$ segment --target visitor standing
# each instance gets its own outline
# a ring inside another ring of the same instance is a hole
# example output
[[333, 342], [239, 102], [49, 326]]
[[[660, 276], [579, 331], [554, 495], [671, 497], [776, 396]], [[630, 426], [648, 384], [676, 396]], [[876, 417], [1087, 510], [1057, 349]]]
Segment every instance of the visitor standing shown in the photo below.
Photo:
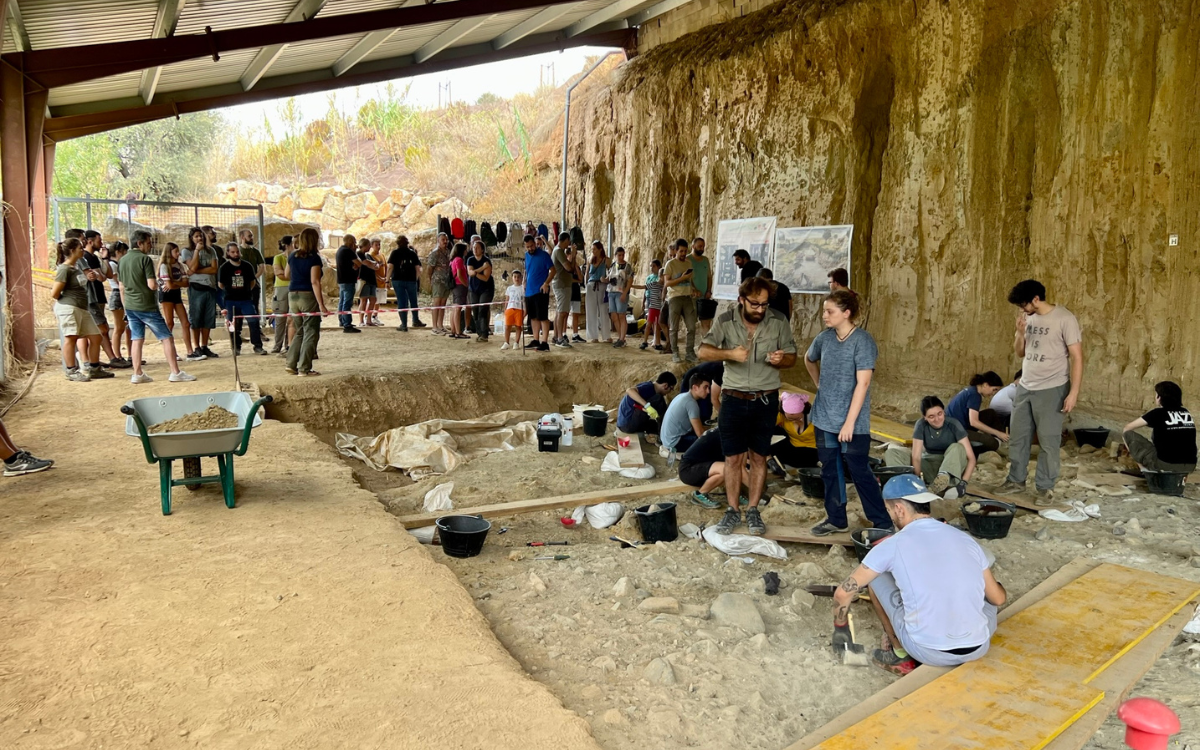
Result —
[[744, 249], [737, 249], [733, 256], [735, 264], [740, 270], [740, 282], [743, 282], [750, 278], [755, 277], [763, 267], [760, 262], [752, 259], [748, 252]]
[[561, 232], [558, 241], [552, 252], [553, 272], [551, 283], [555, 306], [554, 333], [552, 343], [559, 348], [570, 348], [571, 344], [567, 332], [567, 323], [571, 305], [571, 288], [574, 281], [574, 252], [571, 245], [569, 232]]
[[125, 368], [131, 366], [116, 356], [110, 341], [110, 328], [107, 321], [106, 313], [108, 301], [104, 283], [111, 278], [111, 268], [99, 255], [104, 246], [102, 235], [94, 230], [87, 230], [84, 234], [84, 254], [81, 260], [87, 278], [88, 310], [100, 333], [99, 346], [94, 352], [82, 348], [90, 345], [89, 340], [80, 343], [80, 353], [87, 355], [86, 366], [93, 371], [101, 368], [100, 353], [102, 349], [111, 368]]
[[127, 352], [131, 342], [119, 289], [118, 267], [119, 261], [129, 250], [128, 244], [118, 241], [101, 253], [101, 257], [107, 264], [109, 272], [108, 310], [113, 313], [113, 323], [110, 343], [115, 356], [111, 363], [118, 363], [132, 365], [131, 361], [122, 355], [122, 345]]
[[234, 325], [234, 353], [240, 355], [242, 344], [241, 333], [244, 319], [249, 323], [251, 341], [254, 353], [258, 355], [268, 355], [262, 344], [260, 317], [255, 308], [254, 299], [259, 293], [257, 285], [257, 267], [250, 263], [241, 259], [241, 249], [238, 244], [230, 242], [226, 247], [226, 259], [218, 271], [218, 288], [224, 292], [225, 303], [224, 310], [226, 321]]
[[209, 235], [199, 227], [193, 227], [189, 232], [189, 246], [180, 256], [187, 269], [188, 277], [188, 313], [194, 351], [198, 351], [208, 358], [219, 357], [210, 348], [211, 329], [216, 325], [217, 296], [216, 275], [219, 265], [217, 250], [209, 245]]
[[[690, 363], [696, 362], [695, 346], [696, 342], [697, 320], [694, 291], [692, 280], [695, 275], [692, 265], [688, 258], [688, 242], [682, 238], [675, 242], [673, 258], [668, 261], [664, 269], [665, 283], [670, 312], [669, 333], [669, 342], [673, 352], [672, 359], [677, 363], [685, 360]], [[678, 346], [678, 340], [681, 324], [687, 326], [686, 348], [681, 351]], [[727, 471], [727, 475], [734, 473]]]
[[526, 250], [524, 266], [526, 305], [527, 313], [531, 321], [533, 342], [529, 348], [539, 351], [546, 352], [550, 350], [549, 337], [549, 295], [551, 275], [554, 270], [553, 262], [549, 253], [537, 247], [534, 237], [527, 235], [524, 239]]
[[696, 237], [692, 243], [692, 251], [689, 257], [694, 272], [692, 282], [696, 298], [697, 318], [701, 336], [705, 335], [711, 328], [712, 322], [716, 315], [717, 305], [716, 301], [712, 299], [713, 275], [710, 259], [705, 256], [706, 242], [702, 237]]
[[634, 288], [644, 289], [646, 293], [644, 304], [646, 315], [646, 324], [644, 330], [643, 341], [638, 348], [645, 350], [650, 346], [650, 338], [653, 333], [653, 348], [661, 352], [660, 333], [665, 340], [666, 335], [665, 328], [662, 324], [661, 318], [663, 299], [662, 264], [658, 259], [652, 259], [651, 268], [644, 285], [634, 285]]
[[1083, 357], [1080, 326], [1075, 316], [1063, 306], [1048, 304], [1044, 285], [1032, 279], [1015, 284], [1007, 300], [1019, 308], [1014, 339], [1014, 353], [1024, 359], [1022, 380], [1016, 391], [1011, 422], [1009, 448], [1010, 468], [1006, 481], [995, 490], [999, 495], [1025, 491], [1033, 435], [1036, 429], [1040, 448], [1035, 477], [1038, 505], [1048, 505], [1059, 474], [1061, 435], [1064, 418], [1077, 404], [1083, 376]]
[[475, 333], [479, 342], [487, 343], [490, 331], [491, 309], [490, 304], [495, 296], [495, 285], [491, 260], [485, 253], [485, 247], [482, 239], [475, 239], [473, 243], [472, 254], [467, 260], [468, 290], [468, 301], [474, 312]]
[[396, 239], [396, 248], [389, 257], [387, 269], [390, 274], [397, 301], [397, 307], [400, 311], [400, 322], [397, 331], [408, 332], [409, 315], [411, 310], [414, 327], [418, 327], [417, 309], [418, 303], [419, 275], [422, 265], [418, 255], [409, 245], [408, 237], [402, 235]]
[[793, 302], [791, 290], [787, 285], [774, 279], [773, 272], [770, 268], [762, 268], [757, 275], [771, 282], [773, 289], [771, 300], [771, 307], [784, 315], [786, 319], [791, 320], [793, 309]]
[[78, 341], [88, 342], [87, 347], [91, 347], [91, 340], [95, 339], [95, 350], [99, 350], [99, 330], [90, 314], [87, 287], [89, 280], [83, 266], [83, 244], [79, 239], [71, 238], [58, 245], [55, 280], [50, 293], [55, 302], [54, 309], [62, 339], [60, 346], [66, 379], [77, 382], [87, 382], [94, 378], [114, 377], [111, 372], [106, 373], [98, 368], [92, 370], [85, 359], [81, 363], [78, 358]]
[[173, 333], [175, 318], [180, 321], [187, 352], [186, 360], [190, 362], [204, 361], [208, 357], [196, 350], [192, 342], [187, 310], [183, 304], [182, 293], [188, 286], [187, 270], [180, 260], [180, 248], [176, 243], [167, 242], [158, 262], [158, 287], [157, 296], [167, 330]]
[[428, 255], [426, 262], [430, 279], [434, 308], [432, 312], [432, 333], [439, 335], [448, 335], [444, 321], [446, 312], [445, 308], [449, 294], [454, 285], [449, 268], [450, 261], [449, 244], [449, 236], [445, 233], [439, 233], [437, 240], [437, 244], [433, 251]]
[[197, 379], [179, 368], [177, 352], [172, 332], [167, 326], [158, 308], [157, 294], [159, 290], [157, 262], [150, 256], [153, 249], [152, 235], [147, 230], [136, 230], [131, 237], [133, 247], [120, 262], [118, 272], [122, 296], [132, 337], [131, 349], [133, 373], [129, 382], [136, 384], [152, 382], [152, 378], [142, 371], [142, 359], [146, 328], [150, 329], [160, 343], [171, 373], [168, 379], [172, 382], [189, 382]]
[[511, 277], [513, 282], [506, 290], [506, 305], [504, 314], [505, 334], [505, 339], [500, 349], [505, 350], [510, 350], [510, 336], [513, 332], [517, 334], [517, 343], [511, 347], [519, 350], [523, 345], [523, 322], [525, 303], [525, 299], [522, 270], [514, 270]]
[[463, 306], [467, 303], [468, 281], [466, 270], [465, 258], [467, 245], [460, 242], [455, 244], [451, 255], [450, 270], [454, 285], [451, 293], [451, 297], [453, 306], [450, 311], [451, 317], [451, 327], [448, 337], [455, 339], [466, 339], [470, 338], [463, 333]]
[[572, 260], [571, 264], [572, 278], [570, 303], [572, 336], [571, 341], [575, 343], [584, 343], [585, 339], [579, 335], [580, 324], [583, 317], [582, 286], [585, 280], [580, 261], [583, 250], [581, 246], [573, 246]]
[[[805, 357], [805, 365], [818, 390], [811, 415], [825, 488], [825, 507], [827, 518], [812, 529], [814, 535], [823, 536], [848, 530], [846, 485], [846, 473], [850, 474], [868, 519], [876, 528], [892, 528], [877, 481], [869, 466], [868, 455], [870, 444], [870, 386], [877, 357], [877, 345], [869, 333], [854, 324], [859, 311], [859, 300], [853, 292], [843, 290], [828, 294], [823, 304], [823, 321], [826, 327], [813, 341]], [[724, 400], [722, 412], [731, 402]]]
[[829, 285], [831, 292], [843, 290], [849, 291], [848, 282], [849, 284], [848, 274], [845, 268], [836, 268], [828, 273]]
[[[615, 261], [609, 268], [607, 277], [608, 281], [607, 291], [609, 312], [613, 330], [618, 338], [613, 344], [614, 348], [621, 348], [626, 346], [626, 336], [628, 325], [627, 313], [629, 293], [632, 286], [632, 270], [625, 260], [625, 249], [619, 246], [615, 252]], [[565, 331], [563, 339], [565, 342]]]
[[301, 315], [295, 322], [297, 331], [288, 352], [286, 372], [303, 377], [321, 375], [311, 368], [320, 335], [322, 315], [329, 315], [321, 286], [322, 264], [319, 252], [320, 236], [315, 229], [309, 227], [302, 230], [296, 247], [289, 260], [289, 309], [293, 315]]
[[342, 242], [335, 254], [336, 278], [339, 290], [338, 313], [338, 321], [344, 333], [358, 333], [362, 330], [354, 326], [352, 316], [354, 296], [359, 277], [359, 270], [362, 265], [358, 257], [356, 237], [348, 234], [342, 237]]
[[[255, 293], [251, 301], [254, 308], [254, 313], [261, 316], [264, 290], [263, 286], [266, 269], [266, 262], [264, 256], [256, 246], [254, 232], [247, 227], [238, 232], [240, 257], [243, 262], [248, 264], [255, 270]], [[260, 334], [266, 339], [264, 322], [266, 318], [261, 317], [256, 319], [260, 325]]]
[[359, 316], [360, 326], [371, 327], [377, 325], [371, 321], [376, 302], [376, 273], [378, 265], [370, 253], [371, 247], [371, 241], [364, 237], [358, 241], [356, 256], [359, 264], [358, 269], [358, 278]]
[[278, 354], [285, 353], [295, 334], [295, 328], [289, 316], [288, 291], [290, 280], [289, 259], [294, 250], [294, 239], [292, 235], [286, 235], [280, 239], [277, 253], [272, 260], [272, 267], [274, 279], [272, 292], [273, 312], [275, 316], [274, 328], [276, 340], [271, 353]]
[[608, 264], [603, 244], [599, 241], [593, 241], [587, 268], [587, 281], [584, 297], [586, 316], [586, 339], [588, 343], [596, 343], [604, 338], [611, 344], [610, 321], [606, 297], [605, 282]]
[[376, 290], [375, 301], [373, 306], [371, 319], [374, 325], [379, 326], [383, 325], [379, 316], [379, 311], [387, 303], [390, 280], [390, 274], [387, 267], [387, 260], [382, 251], [380, 239], [372, 239], [371, 244], [370, 255], [376, 266], [375, 280]]

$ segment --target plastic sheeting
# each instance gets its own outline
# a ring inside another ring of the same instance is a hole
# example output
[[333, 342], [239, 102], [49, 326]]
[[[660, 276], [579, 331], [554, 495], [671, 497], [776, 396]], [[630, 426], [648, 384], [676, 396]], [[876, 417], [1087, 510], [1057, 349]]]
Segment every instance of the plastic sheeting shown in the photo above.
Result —
[[436, 419], [392, 429], [374, 437], [360, 437], [342, 433], [336, 434], [335, 445], [341, 455], [359, 459], [379, 472], [390, 467], [409, 474], [414, 479], [446, 473], [469, 460], [495, 452], [513, 450], [525, 444], [536, 444], [536, 421], [541, 413], [528, 411], [503, 411], [470, 420], [450, 420]]

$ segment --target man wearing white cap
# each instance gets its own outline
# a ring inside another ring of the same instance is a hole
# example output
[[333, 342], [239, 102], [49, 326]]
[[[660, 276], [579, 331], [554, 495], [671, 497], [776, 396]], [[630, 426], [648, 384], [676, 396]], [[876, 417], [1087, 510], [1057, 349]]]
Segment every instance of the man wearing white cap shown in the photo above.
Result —
[[919, 663], [950, 667], [985, 656], [997, 625], [997, 608], [1005, 603], [1008, 594], [989, 569], [994, 560], [971, 536], [930, 516], [931, 502], [941, 499], [928, 491], [920, 478], [909, 474], [890, 479], [882, 491], [886, 509], [899, 531], [877, 543], [854, 572], [835, 591], [833, 648], [841, 651], [852, 639], [848, 624], [849, 606], [862, 588], [870, 587], [872, 603], [884, 629], [882, 648], [873, 652], [874, 664], [901, 675], [910, 673]]

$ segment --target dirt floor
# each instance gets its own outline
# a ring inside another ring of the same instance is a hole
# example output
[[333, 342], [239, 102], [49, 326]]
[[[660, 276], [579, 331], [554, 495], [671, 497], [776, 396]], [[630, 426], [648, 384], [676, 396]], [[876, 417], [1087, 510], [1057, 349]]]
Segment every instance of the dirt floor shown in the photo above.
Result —
[[[455, 508], [637, 483], [599, 470], [603, 441], [581, 437], [555, 455], [528, 447], [475, 460], [449, 474], [416, 481], [337, 456], [330, 446], [337, 431], [361, 436], [436, 416], [465, 418], [503, 409], [560, 410], [584, 401], [613, 405], [624, 386], [670, 365], [666, 356], [592, 345], [538, 355], [499, 351], [499, 339], [485, 345], [383, 328], [351, 336], [326, 328], [317, 379], [289, 378], [279, 357], [240, 357], [241, 376], [277, 399], [238, 468], [239, 509], [225, 510], [215, 487], [175, 491], [175, 514], [165, 518], [158, 511], [156, 472], [124, 430], [117, 408], [126, 398], [231, 389], [231, 359], [187, 364], [197, 383], [169, 384], [159, 349], [148, 349], [153, 385], [133, 387], [124, 379], [69, 384], [52, 365], [5, 420], [18, 443], [59, 462], [49, 473], [2, 481], [0, 660], [0, 745], [11, 747], [175, 746], [272, 747], [388, 746], [677, 748], [696, 747], [783, 748], [894, 680], [882, 671], [842, 667], [828, 650], [829, 605], [795, 593], [806, 583], [839, 581], [855, 567], [852, 551], [788, 544], [789, 560], [739, 561], [692, 540], [624, 550], [606, 538], [615, 530], [565, 529], [559, 521], [571, 508], [496, 519], [480, 557], [451, 559], [435, 546], [421, 546], [387, 513], [412, 514], [433, 485], [453, 480]], [[1062, 495], [1101, 504], [1102, 518], [1072, 525], [1021, 513], [1006, 540], [984, 542], [997, 556], [997, 571], [1014, 599], [1080, 554], [1200, 581], [1196, 488], [1185, 499], [1146, 495], [1144, 484], [1119, 497], [1069, 483], [1114, 470], [1106, 453], [1083, 454], [1068, 443]], [[1200, 742], [1200, 701], [1196, 696], [1200, 644], [1183, 637], [1134, 690], [1169, 702], [1184, 721], [1179, 746]], [[724, 626], [708, 616], [712, 601], [725, 592], [748, 594], [766, 625], [762, 635]], [[779, 480], [770, 489], [800, 504], [773, 502], [763, 513], [769, 524], [806, 525], [821, 519], [820, 504]], [[526, 541], [569, 541], [567, 561], [538, 561]], [[1120, 725], [1113, 717], [1087, 747], [1094, 750], [1123, 748]], [[677, 495], [679, 523], [714, 524], [719, 515], [688, 504]], [[866, 605], [855, 605], [860, 640], [876, 642], [880, 634]], [[654, 613], [639, 606], [648, 597], [672, 597], [680, 609]], [[978, 479], [998, 482], [1003, 470], [994, 454], [981, 465]], [[784, 583], [778, 597], [764, 595], [762, 574], [776, 570]], [[648, 445], [645, 454], [662, 480], [674, 474]], [[87, 403], [94, 418], [81, 420], [67, 403]], [[614, 533], [637, 537], [630, 513]], [[955, 502], [936, 513], [961, 524]]]

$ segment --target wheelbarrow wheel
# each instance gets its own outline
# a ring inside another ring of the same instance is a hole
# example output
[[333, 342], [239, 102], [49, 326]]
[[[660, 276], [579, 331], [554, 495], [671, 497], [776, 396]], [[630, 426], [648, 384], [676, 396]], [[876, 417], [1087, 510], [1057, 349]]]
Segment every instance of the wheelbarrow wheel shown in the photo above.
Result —
[[[183, 468], [184, 478], [202, 477], [200, 457], [189, 457], [183, 459]], [[186, 489], [193, 491], [197, 490], [203, 485], [197, 484], [187, 484]]]

